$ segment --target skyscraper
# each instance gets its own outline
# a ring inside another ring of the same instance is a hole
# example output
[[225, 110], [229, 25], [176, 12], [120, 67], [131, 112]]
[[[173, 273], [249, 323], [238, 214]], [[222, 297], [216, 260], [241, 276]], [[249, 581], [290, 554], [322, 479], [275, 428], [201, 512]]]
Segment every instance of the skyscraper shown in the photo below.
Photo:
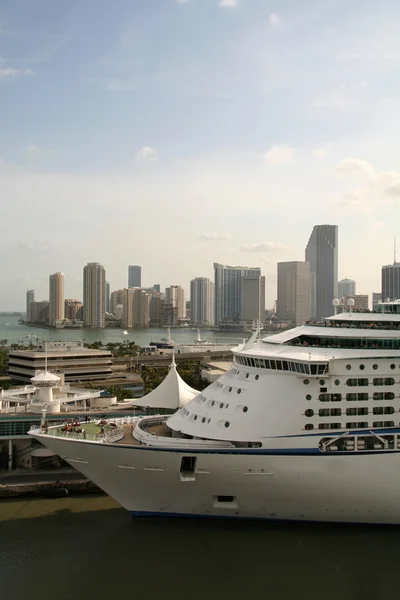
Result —
[[400, 263], [395, 261], [392, 265], [388, 265], [382, 266], [381, 278], [382, 284], [382, 301], [391, 300], [395, 300], [400, 299]]
[[[176, 320], [179, 322], [180, 319], [184, 319], [186, 316], [186, 310], [185, 295], [184, 290], [181, 286], [177, 285], [173, 285], [165, 289], [165, 305], [168, 305], [175, 309], [174, 314], [176, 314]], [[179, 323], [174, 323], [175, 325]]]
[[192, 324], [197, 326], [212, 325], [214, 322], [214, 284], [210, 279], [202, 277], [197, 277], [191, 281], [190, 288], [191, 316], [191, 320]]
[[134, 287], [141, 287], [141, 266], [136, 265], [132, 265], [128, 267], [128, 286], [129, 288]]
[[[262, 277], [260, 268], [255, 268], [239, 266], [230, 266], [214, 263], [215, 284], [214, 291], [214, 322], [216, 326], [240, 326], [241, 322], [245, 321], [264, 320], [265, 300], [265, 281]], [[264, 285], [264, 294], [262, 289]]]
[[372, 294], [372, 308], [375, 309], [382, 300], [382, 294], [380, 293], [375, 292], [373, 293]]
[[105, 311], [106, 313], [110, 313], [110, 285], [108, 281], [105, 281]]
[[31, 303], [34, 302], [34, 290], [30, 289], [32, 290], [27, 290], [26, 295], [26, 320], [29, 322], [33, 321], [32, 320], [32, 316]]
[[60, 272], [56, 272], [58, 273], [51, 274], [49, 278], [49, 324], [54, 325], [56, 321], [64, 319], [64, 274]]
[[345, 296], [349, 297], [353, 297], [356, 293], [356, 283], [354, 280], [348, 279], [343, 279], [338, 282], [338, 297], [341, 301]]
[[123, 326], [129, 328], [134, 328], [149, 327], [149, 314], [150, 296], [144, 289], [136, 288], [123, 289], [122, 300], [123, 307], [122, 324]]
[[337, 225], [316, 225], [313, 229], [306, 248], [305, 255], [306, 262], [310, 263], [311, 283], [311, 318], [318, 320], [322, 319], [331, 315], [333, 311], [332, 304], [333, 299], [337, 297], [338, 263], [338, 229]]
[[311, 315], [311, 280], [309, 262], [291, 261], [288, 262], [278, 262], [277, 269], [277, 313], [278, 319], [284, 322], [288, 322], [295, 327], [309, 320]]
[[99, 328], [105, 327], [105, 270], [103, 266], [98, 263], [88, 263], [83, 270], [83, 300], [84, 308], [83, 313], [84, 327]]
[[117, 308], [115, 307], [122, 305], [122, 299], [124, 290], [120, 288], [120, 290], [113, 291], [111, 294], [110, 301], [110, 309], [111, 313], [115, 316], [117, 316]]

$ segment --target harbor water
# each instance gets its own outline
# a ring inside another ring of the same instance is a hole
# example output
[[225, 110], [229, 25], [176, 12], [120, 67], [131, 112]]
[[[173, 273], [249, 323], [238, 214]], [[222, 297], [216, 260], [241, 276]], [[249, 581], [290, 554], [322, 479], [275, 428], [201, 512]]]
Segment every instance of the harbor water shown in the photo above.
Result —
[[47, 500], [0, 501], [0, 597], [5, 600], [81, 600], [121, 598], [153, 598], [238, 599], [255, 598], [281, 600], [303, 599], [312, 600], [384, 600], [398, 597], [398, 565], [400, 553], [400, 527], [384, 527], [253, 522], [249, 521], [172, 519], [134, 520], [105, 495]]
[[[86, 344], [100, 341], [104, 344], [131, 341], [141, 346], [147, 345], [152, 341], [156, 341], [167, 336], [167, 328], [156, 328], [134, 329], [128, 330], [128, 335], [124, 335], [122, 329], [108, 328], [98, 330], [84, 329], [59, 329], [34, 327], [18, 324], [19, 316], [2, 313], [0, 317], [0, 342], [9, 345], [15, 343], [24, 344], [35, 343], [43, 341], [76, 341], [83, 340]], [[201, 336], [210, 342], [223, 343], [241, 343], [244, 337], [248, 338], [249, 334], [217, 332], [202, 329]], [[176, 343], [183, 344], [194, 343], [197, 335], [197, 330], [191, 327], [171, 328], [171, 337]]]

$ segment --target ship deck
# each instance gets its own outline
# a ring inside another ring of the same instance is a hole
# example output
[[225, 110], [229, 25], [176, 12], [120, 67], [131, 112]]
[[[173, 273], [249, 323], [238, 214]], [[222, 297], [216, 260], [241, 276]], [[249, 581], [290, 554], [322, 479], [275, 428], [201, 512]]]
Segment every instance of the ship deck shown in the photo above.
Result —
[[[113, 442], [117, 445], [141, 445], [139, 441], [135, 439], [132, 435], [134, 425], [130, 424], [126, 424], [122, 426], [124, 437], [120, 440]], [[147, 429], [147, 433], [155, 436], [162, 437], [171, 437], [168, 433], [164, 422], [161, 424], [156, 424], [151, 426]]]

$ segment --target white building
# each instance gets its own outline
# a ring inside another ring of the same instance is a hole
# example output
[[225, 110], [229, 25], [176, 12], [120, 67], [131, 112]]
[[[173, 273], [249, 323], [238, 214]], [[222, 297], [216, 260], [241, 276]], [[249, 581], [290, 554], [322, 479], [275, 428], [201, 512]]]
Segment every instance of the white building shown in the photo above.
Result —
[[210, 279], [202, 277], [197, 277], [191, 281], [190, 295], [191, 309], [191, 320], [192, 324], [197, 326], [212, 325], [214, 322], [214, 284]]

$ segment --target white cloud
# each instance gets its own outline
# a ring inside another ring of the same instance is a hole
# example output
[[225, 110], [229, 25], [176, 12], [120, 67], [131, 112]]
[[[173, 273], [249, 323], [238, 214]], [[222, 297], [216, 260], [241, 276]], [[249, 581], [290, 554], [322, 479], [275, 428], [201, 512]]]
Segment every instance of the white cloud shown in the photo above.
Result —
[[141, 161], [152, 161], [156, 160], [157, 156], [157, 151], [154, 149], [148, 146], [143, 146], [137, 151], [136, 156], [136, 160]]
[[341, 173], [359, 174], [363, 174], [369, 176], [374, 174], [374, 169], [372, 165], [367, 161], [361, 159], [353, 158], [349, 158], [343, 160], [338, 163], [336, 170]]
[[276, 251], [285, 249], [287, 247], [283, 243], [279, 242], [269, 241], [265, 241], [260, 243], [247, 245], [241, 248], [242, 251], [250, 252], [271, 251]]
[[26, 147], [26, 151], [28, 155], [35, 156], [42, 153], [43, 151], [43, 149], [38, 146], [34, 144], [30, 144]]
[[270, 13], [268, 16], [269, 23], [270, 25], [275, 27], [279, 25], [282, 21], [283, 19], [278, 14], [274, 13]]
[[288, 145], [275, 145], [268, 150], [264, 157], [268, 165], [279, 165], [286, 164], [290, 163], [293, 157], [295, 152], [294, 148]]
[[219, 233], [211, 232], [209, 233], [205, 232], [200, 234], [197, 238], [198, 241], [213, 242], [220, 241], [229, 240], [233, 237], [232, 236], [229, 232], [223, 233]]
[[312, 154], [314, 158], [325, 158], [327, 155], [327, 151], [323, 148], [315, 148], [314, 150], [313, 148]]
[[217, 4], [221, 7], [226, 8], [236, 8], [234, 7], [238, 6], [238, 0], [220, 0], [219, 4]]
[[33, 76], [34, 72], [30, 69], [16, 68], [8, 66], [4, 66], [4, 59], [1, 59], [0, 66], [0, 83], [8, 81], [15, 78], [20, 77]]

